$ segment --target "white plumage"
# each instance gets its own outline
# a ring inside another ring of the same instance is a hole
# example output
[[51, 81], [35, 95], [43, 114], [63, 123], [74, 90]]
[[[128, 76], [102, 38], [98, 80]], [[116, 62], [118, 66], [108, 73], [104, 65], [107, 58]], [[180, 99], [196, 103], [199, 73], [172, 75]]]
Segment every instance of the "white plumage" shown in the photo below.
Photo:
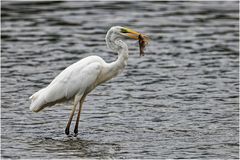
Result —
[[78, 103], [81, 97], [84, 93], [85, 91], [89, 91], [95, 87], [99, 81], [97, 79], [103, 67], [107, 65], [100, 57], [95, 56], [91, 56], [83, 59], [71, 65], [61, 72], [47, 87], [42, 89], [31, 96], [30, 98], [32, 101], [30, 108], [31, 111], [37, 112], [48, 106], [52, 106], [53, 105], [59, 101], [66, 100], [68, 100], [72, 98], [76, 95], [76, 103]]

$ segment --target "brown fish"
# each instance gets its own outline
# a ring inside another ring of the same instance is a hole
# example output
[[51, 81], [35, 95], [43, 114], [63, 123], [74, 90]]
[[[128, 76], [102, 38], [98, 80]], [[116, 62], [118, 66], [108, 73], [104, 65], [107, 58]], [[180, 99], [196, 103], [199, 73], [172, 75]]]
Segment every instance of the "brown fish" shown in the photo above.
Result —
[[148, 44], [149, 38], [147, 36], [140, 34], [139, 34], [138, 38], [139, 42], [140, 56], [144, 56], [144, 50], [147, 44]]

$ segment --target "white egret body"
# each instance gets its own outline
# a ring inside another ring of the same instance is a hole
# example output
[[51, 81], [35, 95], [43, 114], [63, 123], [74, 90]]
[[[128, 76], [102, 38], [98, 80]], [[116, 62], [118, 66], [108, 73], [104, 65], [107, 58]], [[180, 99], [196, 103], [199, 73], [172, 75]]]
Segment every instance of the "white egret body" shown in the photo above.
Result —
[[81, 110], [83, 102], [88, 93], [92, 91], [95, 87], [104, 82], [110, 79], [115, 76], [123, 70], [127, 63], [128, 57], [128, 48], [126, 44], [121, 39], [125, 37], [129, 37], [137, 40], [140, 33], [124, 27], [119, 26], [115, 26], [108, 31], [105, 39], [108, 47], [114, 51], [118, 52], [118, 59], [111, 63], [106, 63], [101, 57], [95, 56], [90, 56], [83, 59], [71, 65], [62, 71], [47, 87], [42, 89], [35, 93], [30, 97], [31, 101], [30, 110], [36, 112], [41, 110], [46, 107], [51, 106], [57, 103], [72, 99], [74, 99], [74, 102], [72, 110], [65, 132], [68, 136], [69, 132], [69, 129], [77, 104], [79, 104], [79, 109], [77, 119], [75, 126], [74, 133], [77, 134], [78, 130], [78, 124]]

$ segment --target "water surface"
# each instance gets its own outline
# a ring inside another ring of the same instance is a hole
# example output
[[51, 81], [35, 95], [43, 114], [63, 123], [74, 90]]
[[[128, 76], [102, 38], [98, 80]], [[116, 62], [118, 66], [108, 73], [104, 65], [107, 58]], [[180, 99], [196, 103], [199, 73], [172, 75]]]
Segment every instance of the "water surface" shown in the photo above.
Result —
[[[44, 159], [59, 158], [128, 158], [150, 159], [157, 158], [208, 158], [239, 159], [239, 32], [239, 10], [237, 1], [224, 2], [83, 2], [2, 2], [1, 79], [1, 154], [3, 159], [32, 158]], [[126, 26], [147, 34], [151, 37], [151, 42], [144, 57], [139, 58], [138, 42], [127, 41], [130, 53], [128, 65], [122, 74], [99, 87], [87, 97], [82, 111], [78, 137], [66, 137], [64, 131], [73, 102], [56, 105], [37, 114], [29, 111], [29, 96], [50, 83], [53, 78], [69, 65], [89, 55], [99, 55], [108, 62], [115, 60], [117, 55], [106, 47], [104, 39], [107, 30], [114, 25]]]

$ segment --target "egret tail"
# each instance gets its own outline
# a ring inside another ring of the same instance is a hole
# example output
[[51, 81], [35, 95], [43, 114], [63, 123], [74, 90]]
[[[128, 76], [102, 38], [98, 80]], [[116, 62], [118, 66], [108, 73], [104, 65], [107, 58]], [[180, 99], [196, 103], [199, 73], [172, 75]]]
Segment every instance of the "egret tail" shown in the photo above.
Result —
[[45, 109], [45, 102], [46, 104], [45, 99], [44, 93], [45, 89], [46, 88], [42, 89], [32, 95], [29, 99], [31, 99], [31, 101], [30, 110], [34, 112], [38, 112], [42, 110], [44, 107]]

